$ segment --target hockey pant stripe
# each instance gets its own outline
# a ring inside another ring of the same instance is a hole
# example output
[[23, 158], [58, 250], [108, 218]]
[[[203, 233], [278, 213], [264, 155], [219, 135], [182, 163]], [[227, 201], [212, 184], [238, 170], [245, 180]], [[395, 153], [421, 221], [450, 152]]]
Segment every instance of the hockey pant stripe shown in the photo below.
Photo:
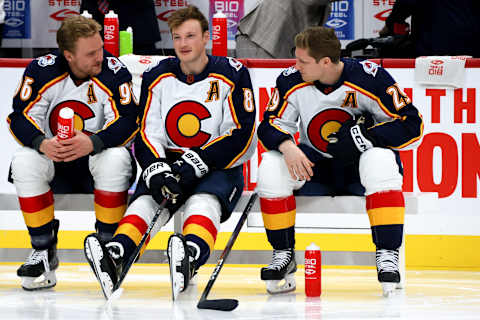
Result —
[[30, 197], [19, 197], [19, 202], [22, 213], [27, 227], [32, 228], [37, 228], [45, 225], [51, 222], [54, 218], [54, 200], [52, 190], [38, 196]]
[[127, 191], [121, 192], [111, 192], [100, 190], [94, 190], [95, 200], [95, 205], [94, 203], [96, 218], [101, 222], [107, 224], [114, 224], [119, 222], [122, 218], [125, 213], [127, 206]]

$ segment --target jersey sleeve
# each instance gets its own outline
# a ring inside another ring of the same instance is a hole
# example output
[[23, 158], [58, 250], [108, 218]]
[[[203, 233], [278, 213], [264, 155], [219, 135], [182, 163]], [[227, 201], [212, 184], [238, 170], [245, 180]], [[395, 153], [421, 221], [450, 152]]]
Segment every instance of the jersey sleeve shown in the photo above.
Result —
[[258, 137], [263, 146], [269, 150], [278, 150], [278, 146], [284, 141], [289, 139], [293, 141], [294, 135], [298, 130], [297, 124], [299, 116], [298, 107], [292, 95], [297, 89], [310, 84], [299, 80], [295, 74], [289, 77], [295, 77], [294, 81], [290, 81], [283, 73], [276, 79], [276, 86], [264, 113], [263, 119], [258, 128]]
[[164, 136], [164, 131], [163, 122], [161, 114], [161, 101], [157, 87], [162, 80], [168, 76], [173, 76], [173, 74], [165, 73], [158, 75], [146, 72], [143, 75], [140, 98], [140, 130], [135, 139], [135, 155], [141, 167], [146, 169], [150, 164], [166, 157], [164, 147], [166, 143]]
[[255, 149], [256, 141], [255, 128], [256, 130], [256, 110], [252, 85], [248, 69], [235, 60], [230, 60], [232, 65], [236, 66], [238, 70], [232, 67], [232, 74], [230, 78], [225, 80], [230, 84], [230, 90], [223, 103], [223, 121], [220, 128], [221, 135], [217, 138], [200, 148], [200, 155], [205, 162], [211, 167], [219, 169], [229, 168], [237, 166], [248, 160], [251, 156]]
[[[132, 78], [130, 74], [126, 69], [122, 68], [121, 72], [114, 77], [111, 88], [108, 88], [109, 97], [103, 106], [104, 110], [105, 123], [102, 129], [94, 134], [102, 141], [104, 148], [120, 146], [125, 145], [133, 139], [138, 131], [138, 115], [139, 109], [133, 92], [132, 83]], [[98, 83], [101, 87], [104, 84]], [[93, 81], [99, 81], [98, 79]]]
[[404, 150], [416, 147], [421, 141], [423, 134], [424, 125], [422, 117], [419, 111], [412, 103], [410, 98], [400, 87], [385, 69], [379, 68], [377, 83], [374, 88], [374, 90], [379, 110], [372, 112], [376, 124], [368, 129], [368, 133], [373, 136], [377, 146], [390, 148], [398, 150]]
[[20, 82], [19, 86], [13, 98], [13, 112], [8, 116], [7, 120], [10, 131], [17, 141], [21, 144], [29, 147], [33, 147], [32, 143], [36, 138], [45, 136], [45, 123], [50, 101], [43, 93], [59, 78], [68, 76], [66, 73], [50, 81], [41, 80], [41, 75], [35, 66], [36, 60], [33, 60], [27, 67]]

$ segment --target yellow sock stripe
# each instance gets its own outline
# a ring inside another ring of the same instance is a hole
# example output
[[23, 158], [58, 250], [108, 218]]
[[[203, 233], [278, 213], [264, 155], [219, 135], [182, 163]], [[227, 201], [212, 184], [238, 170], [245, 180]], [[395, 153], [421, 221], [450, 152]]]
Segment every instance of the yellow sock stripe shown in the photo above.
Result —
[[143, 235], [142, 234], [134, 225], [128, 223], [124, 223], [119, 226], [115, 233], [115, 235], [119, 234], [123, 234], [127, 236], [138, 245], [140, 242]]
[[96, 219], [104, 223], [110, 224], [117, 223], [121, 220], [126, 210], [127, 204], [123, 205], [113, 208], [106, 208], [96, 203], [94, 204]]
[[404, 224], [405, 211], [405, 207], [385, 207], [381, 208], [372, 209], [368, 210], [368, 214], [371, 226], [385, 225], [400, 224]]
[[270, 214], [263, 212], [262, 213], [265, 228], [271, 230], [275, 230], [286, 229], [291, 227], [295, 225], [296, 209], [283, 213]]
[[54, 206], [53, 204], [39, 211], [32, 213], [23, 212], [22, 211], [25, 222], [28, 227], [35, 228], [42, 226], [51, 221], [54, 219]]
[[189, 224], [183, 228], [183, 233], [184, 235], [191, 234], [195, 235], [199, 237], [205, 241], [208, 245], [210, 249], [210, 252], [213, 252], [215, 241], [215, 240], [212, 235], [208, 230], [201, 226], [197, 224]]

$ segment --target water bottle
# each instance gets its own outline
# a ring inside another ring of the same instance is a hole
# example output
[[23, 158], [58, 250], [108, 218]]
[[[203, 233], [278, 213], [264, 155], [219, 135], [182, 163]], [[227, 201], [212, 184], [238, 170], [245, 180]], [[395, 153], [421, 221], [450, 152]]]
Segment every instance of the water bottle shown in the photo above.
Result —
[[305, 292], [307, 297], [319, 297], [321, 294], [321, 253], [320, 249], [316, 244], [312, 242], [305, 250]]
[[227, 56], [227, 18], [225, 14], [221, 11], [217, 11], [213, 16], [212, 21], [212, 55], [217, 56]]
[[74, 131], [74, 112], [71, 108], [67, 107], [65, 107], [60, 110], [58, 117], [57, 132], [57, 137], [62, 140], [67, 139], [73, 137]]
[[114, 13], [111, 9], [108, 14], [105, 15], [104, 22], [104, 48], [114, 56], [118, 57], [119, 53], [119, 24], [118, 15]]

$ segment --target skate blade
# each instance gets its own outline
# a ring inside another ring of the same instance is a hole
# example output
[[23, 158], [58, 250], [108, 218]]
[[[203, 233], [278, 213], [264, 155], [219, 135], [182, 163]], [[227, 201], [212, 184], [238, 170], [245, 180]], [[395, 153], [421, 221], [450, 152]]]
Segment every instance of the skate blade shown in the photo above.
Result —
[[281, 280], [265, 280], [266, 284], [267, 292], [270, 294], [276, 294], [292, 292], [292, 291], [296, 290], [296, 283], [295, 278], [293, 273], [288, 275], [283, 279]]
[[[169, 264], [170, 274], [170, 279], [172, 295], [172, 301], [176, 300], [179, 294], [184, 288], [184, 279], [183, 274], [178, 272], [176, 267], [180, 265], [184, 257], [185, 253], [184, 246], [183, 248], [183, 243], [180, 239], [176, 237], [172, 237], [169, 242], [168, 253]], [[173, 258], [172, 251], [174, 250], [178, 253], [174, 260]]]
[[55, 271], [48, 271], [50, 272], [46, 272], [39, 277], [21, 277], [22, 281], [21, 285], [24, 290], [29, 291], [33, 291], [47, 289], [54, 287], [56, 284], [56, 278]]
[[85, 244], [85, 250], [87, 259], [95, 274], [101, 286], [104, 297], [108, 300], [112, 294], [113, 288], [113, 283], [109, 275], [101, 270], [100, 262], [103, 257], [103, 251], [99, 242], [97, 238], [93, 237], [87, 237]]
[[393, 296], [397, 283], [388, 282], [384, 282], [380, 284], [382, 285], [383, 296], [387, 298]]

